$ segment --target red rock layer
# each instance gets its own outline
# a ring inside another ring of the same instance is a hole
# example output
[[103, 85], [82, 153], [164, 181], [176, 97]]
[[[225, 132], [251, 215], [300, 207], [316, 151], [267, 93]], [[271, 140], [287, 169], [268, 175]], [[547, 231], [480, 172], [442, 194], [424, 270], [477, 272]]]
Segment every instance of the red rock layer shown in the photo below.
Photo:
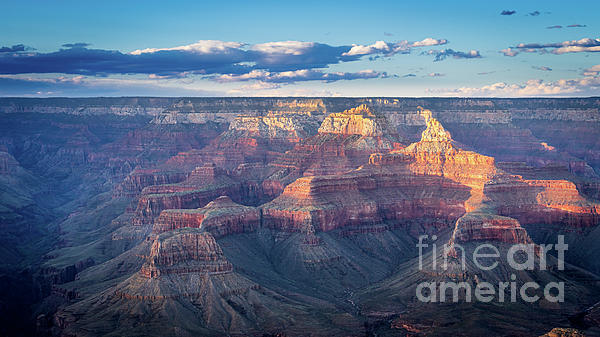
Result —
[[210, 233], [202, 232], [192, 229], [183, 229], [177, 231], [164, 233], [157, 238], [153, 243], [148, 261], [141, 267], [140, 274], [149, 278], [157, 278], [162, 275], [192, 273], [216, 273], [231, 272], [233, 268], [224, 256], [220, 247]]
[[448, 133], [431, 115], [427, 115], [427, 129], [423, 132], [421, 141], [405, 148], [385, 154], [372, 154], [369, 160], [369, 164], [361, 169], [337, 176], [326, 176], [304, 177], [287, 186], [282, 194], [272, 202], [263, 206], [264, 225], [287, 230], [301, 230], [307, 227], [313, 227], [318, 231], [326, 231], [347, 226], [370, 224], [386, 221], [394, 221], [422, 219], [438, 219], [448, 224], [453, 223], [467, 211], [475, 209], [483, 199], [483, 186], [496, 172], [493, 158], [458, 149]]
[[302, 175], [323, 175], [344, 173], [367, 163], [370, 155], [374, 153], [387, 152], [400, 145], [385, 138], [380, 136], [372, 137], [364, 137], [356, 135], [349, 135], [324, 133], [315, 136], [298, 145], [291, 151], [282, 156], [281, 159], [274, 162], [272, 166], [290, 169], [295, 171]]
[[201, 228], [206, 231], [211, 233], [216, 238], [230, 234], [254, 231], [259, 226], [260, 218], [259, 210], [254, 207], [243, 206], [235, 203], [228, 197], [222, 196], [207, 204], [205, 207], [196, 209], [170, 209], [162, 211], [160, 215], [155, 221], [153, 229], [153, 234], [158, 234], [186, 227], [195, 228]]
[[567, 180], [572, 182], [577, 186], [577, 190], [583, 195], [595, 200], [600, 200], [600, 182], [596, 179], [589, 179], [577, 176], [572, 173], [567, 166], [561, 165], [549, 165], [541, 167], [532, 167], [520, 162], [503, 162], [498, 164], [499, 168], [509, 173], [522, 176], [524, 179], [535, 180]]
[[218, 131], [207, 127], [202, 129], [202, 133], [197, 130], [179, 130], [171, 128], [162, 128], [154, 127], [152, 128], [135, 130], [130, 132], [124, 137], [118, 141], [105, 146], [107, 151], [116, 151], [133, 156], [144, 152], [152, 154], [172, 154], [194, 148], [200, 148], [206, 143], [206, 139], [211, 139], [218, 135]]
[[123, 196], [128, 197], [133, 197], [139, 195], [145, 187], [155, 185], [172, 184], [184, 181], [187, 178], [188, 174], [184, 172], [171, 171], [167, 171], [159, 169], [136, 169], [126, 177], [123, 182], [116, 187], [113, 193], [114, 197], [119, 197]]
[[384, 117], [374, 114], [365, 104], [355, 108], [339, 113], [330, 114], [322, 123], [318, 134], [303, 141], [271, 164], [275, 169], [275, 173], [263, 182], [263, 188], [275, 195], [283, 192], [283, 187], [299, 177], [306, 176], [328, 175], [345, 173], [367, 163], [371, 153], [386, 153], [393, 149], [398, 149], [403, 147], [398, 141], [398, 134], [388, 128], [388, 124]]
[[464, 216], [457, 220], [455, 228], [452, 237], [451, 242], [455, 243], [459, 243], [477, 241], [492, 241], [517, 244], [518, 243], [530, 243], [531, 241], [525, 229], [521, 227], [519, 223], [516, 219], [480, 212], [466, 213]]
[[226, 175], [224, 171], [212, 165], [207, 165], [194, 170], [184, 182], [174, 184], [151, 186], [144, 189], [138, 203], [133, 221], [134, 225], [141, 225], [151, 223], [154, 218], [158, 217], [161, 211], [167, 209], [173, 209], [194, 208], [203, 207], [209, 202], [222, 195], [229, 195], [233, 196], [238, 194], [240, 188], [240, 184], [234, 181]]
[[359, 170], [344, 175], [334, 176], [318, 176], [301, 178], [286, 187], [282, 195], [262, 207], [263, 215], [263, 226], [292, 231], [303, 231], [311, 227], [318, 231], [327, 231], [344, 227], [379, 223], [386, 220], [393, 221], [428, 218], [438, 219], [451, 224], [465, 212], [463, 203], [470, 196], [468, 187], [437, 177], [397, 176]]
[[452, 131], [454, 138], [458, 141], [470, 144], [475, 147], [479, 151], [488, 155], [494, 156], [498, 161], [515, 162], [523, 162], [533, 166], [555, 165], [559, 164], [568, 168], [568, 163], [571, 161], [576, 162], [577, 160], [565, 153], [561, 153], [553, 146], [535, 137], [530, 130], [524, 129], [508, 124], [497, 124], [477, 125], [477, 124], [472, 127], [466, 127], [463, 125], [453, 125]]
[[315, 120], [308, 115], [290, 114], [271, 115], [265, 116], [239, 116], [230, 124], [230, 129], [219, 136], [203, 149], [180, 153], [167, 161], [166, 165], [170, 167], [185, 167], [196, 166], [206, 163], [213, 163], [221, 167], [231, 170], [242, 164], [256, 162], [266, 163], [274, 160], [285, 151], [290, 149], [302, 139], [311, 135], [316, 131]]
[[586, 199], [580, 195], [574, 183], [564, 180], [524, 180], [517, 176], [504, 176], [486, 185], [485, 193], [497, 206], [497, 210], [499, 214], [516, 218], [523, 224], [555, 224], [570, 227], [585, 227], [594, 226], [600, 223], [600, 205]]

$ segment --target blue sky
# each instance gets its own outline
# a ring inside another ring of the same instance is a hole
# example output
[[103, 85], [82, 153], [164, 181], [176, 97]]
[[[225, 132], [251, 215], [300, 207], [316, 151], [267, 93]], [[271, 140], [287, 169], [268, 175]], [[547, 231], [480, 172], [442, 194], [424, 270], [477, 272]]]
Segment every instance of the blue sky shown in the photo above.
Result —
[[132, 95], [165, 96], [479, 96], [506, 97], [535, 96], [583, 96], [600, 95], [600, 37], [597, 16], [600, 6], [597, 1], [363, 1], [306, 1], [298, 2], [264, 1], [20, 1], [3, 1], [0, 16], [0, 96], [123, 96]]

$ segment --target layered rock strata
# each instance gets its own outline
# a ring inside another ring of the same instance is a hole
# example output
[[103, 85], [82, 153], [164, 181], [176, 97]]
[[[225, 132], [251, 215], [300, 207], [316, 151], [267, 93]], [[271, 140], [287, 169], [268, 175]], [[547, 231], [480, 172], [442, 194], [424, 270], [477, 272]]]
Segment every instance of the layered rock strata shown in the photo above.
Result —
[[515, 244], [519, 244], [532, 243], [525, 229], [521, 227], [520, 223], [515, 219], [491, 214], [483, 212], [472, 212], [466, 214], [457, 220], [456, 225], [451, 238], [451, 243], [460, 243], [477, 241], [490, 242], [497, 242]]
[[160, 215], [154, 222], [153, 233], [158, 234], [186, 227], [193, 228], [200, 228], [210, 233], [217, 238], [230, 234], [254, 231], [258, 228], [260, 220], [260, 214], [257, 208], [236, 204], [228, 196], [222, 196], [207, 204], [205, 207], [196, 209], [169, 209], [162, 211]]
[[136, 226], [151, 223], [153, 219], [159, 216], [161, 211], [168, 209], [197, 208], [202, 207], [219, 196], [226, 195], [235, 196], [239, 195], [240, 184], [236, 182], [226, 175], [225, 171], [213, 165], [206, 165], [195, 169], [184, 182], [173, 184], [151, 186], [144, 188], [138, 202], [133, 222]]
[[157, 237], [152, 245], [151, 251], [147, 261], [140, 270], [140, 274], [149, 278], [157, 278], [163, 275], [175, 274], [198, 273], [223, 273], [232, 271], [232, 266], [224, 256], [222, 250], [210, 233], [201, 231], [197, 229], [184, 228], [162, 234]]

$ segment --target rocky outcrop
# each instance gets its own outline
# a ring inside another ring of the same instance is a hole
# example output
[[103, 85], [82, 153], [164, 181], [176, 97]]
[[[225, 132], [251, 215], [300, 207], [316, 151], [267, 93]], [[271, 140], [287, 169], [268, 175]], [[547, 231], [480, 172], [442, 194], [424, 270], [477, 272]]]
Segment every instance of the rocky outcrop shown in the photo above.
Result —
[[436, 119], [432, 117], [432, 112], [419, 106], [418, 109], [421, 114], [424, 118], [426, 123], [427, 128], [423, 132], [421, 136], [421, 142], [448, 142], [453, 141], [449, 132], [445, 130], [441, 123]]
[[39, 113], [68, 114], [88, 116], [99, 115], [117, 115], [124, 116], [147, 115], [156, 115], [172, 104], [175, 99], [169, 98], [124, 97], [120, 98], [56, 98], [34, 99], [12, 98], [4, 98], [0, 99], [0, 112], [5, 113]]
[[541, 337], [586, 337], [587, 335], [585, 332], [577, 329], [569, 328], [553, 328], [553, 329], [546, 333], [540, 336]]
[[385, 154], [374, 154], [370, 156], [369, 163], [360, 169], [340, 175], [328, 176], [302, 177], [286, 187], [281, 196], [263, 206], [264, 223], [273, 227], [288, 230], [302, 230], [311, 226], [318, 231], [326, 231], [342, 227], [369, 224], [385, 221], [439, 219], [447, 223], [452, 223], [467, 211], [475, 209], [483, 198], [483, 185], [495, 172], [494, 159], [457, 148], [450, 135], [437, 120], [431, 117], [431, 112], [423, 110], [428, 126], [423, 132], [421, 141], [404, 148]]
[[123, 196], [128, 197], [133, 197], [139, 195], [145, 187], [156, 185], [173, 184], [184, 181], [189, 174], [185, 172], [170, 171], [166, 171], [159, 169], [136, 169], [128, 175], [115, 189], [113, 193], [114, 197], [119, 197]]
[[263, 183], [265, 190], [273, 190], [273, 194], [277, 195], [282, 192], [284, 186], [302, 176], [310, 176], [340, 174], [345, 173], [367, 163], [371, 153], [385, 153], [403, 147], [399, 141], [397, 133], [391, 130], [385, 117], [376, 114], [364, 104], [355, 108], [339, 113], [330, 114], [322, 123], [318, 134], [302, 141], [270, 164], [274, 168], [274, 172]]
[[153, 119], [151, 123], [160, 124], [200, 124], [208, 122], [227, 123], [233, 122], [237, 115], [242, 113], [248, 116], [263, 116], [270, 113], [277, 114], [283, 114], [288, 113], [313, 115], [320, 119], [322, 114], [326, 112], [326, 108], [322, 99], [296, 99], [274, 98], [253, 99], [241, 98], [210, 98], [208, 99], [186, 99], [176, 100], [160, 114]]
[[464, 203], [470, 196], [468, 187], [441, 177], [408, 175], [392, 172], [377, 172], [377, 168], [365, 168], [342, 175], [334, 176], [314, 176], [300, 178], [286, 187], [281, 196], [261, 207], [263, 214], [263, 224], [268, 227], [284, 230], [301, 231], [313, 228], [317, 231], [327, 231], [347, 226], [368, 225], [388, 221], [399, 223], [403, 220], [436, 219], [445, 223], [452, 223], [465, 212]]
[[254, 207], [245, 206], [234, 203], [228, 196], [222, 196], [208, 203], [205, 207], [194, 209], [168, 209], [161, 212], [160, 216], [156, 219], [153, 229], [153, 234], [159, 234], [165, 232], [187, 227], [192, 228], [200, 228], [210, 233], [217, 238], [230, 234], [254, 231], [258, 228], [260, 220], [259, 210]]
[[153, 219], [159, 216], [161, 211], [168, 209], [174, 209], [195, 208], [202, 207], [219, 196], [226, 195], [234, 197], [239, 194], [240, 184], [227, 176], [225, 172], [214, 165], [205, 165], [194, 170], [185, 181], [175, 184], [171, 184], [151, 186], [144, 188], [138, 202], [133, 221], [134, 225], [142, 225], [152, 223]]
[[220, 135], [204, 148], [179, 153], [166, 162], [166, 167], [187, 168], [212, 163], [229, 170], [233, 170], [240, 165], [248, 163], [268, 163], [276, 159], [285, 151], [290, 149], [301, 140], [316, 133], [317, 121], [309, 114], [286, 113], [280, 114], [270, 113], [264, 116], [239, 115], [231, 123], [228, 130]]
[[524, 228], [522, 228], [517, 220], [512, 218], [495, 215], [484, 212], [471, 212], [466, 214], [457, 220], [456, 225], [451, 238], [451, 243], [459, 243], [478, 241], [491, 242], [489, 241], [513, 244], [526, 244], [532, 242]]
[[[439, 122], [431, 116], [431, 112], [423, 109], [422, 113], [427, 122], [427, 127], [422, 134], [421, 141], [386, 154], [372, 154], [368, 164], [358, 170], [339, 175], [307, 177], [300, 178], [285, 188], [281, 196], [263, 206], [264, 222], [267, 226], [287, 230], [304, 230], [311, 227], [318, 231], [326, 231], [342, 227], [405, 219], [439, 218], [448, 221], [456, 220], [465, 212], [472, 212], [491, 202], [496, 208], [489, 214], [470, 214], [456, 225], [462, 241], [468, 238], [475, 240], [493, 239], [503, 241], [524, 241], [527, 235], [516, 220], [499, 216], [514, 217], [526, 225], [533, 222], [548, 223], [565, 222], [577, 226], [592, 225], [598, 223], [597, 206], [586, 201], [571, 182], [555, 180], [524, 180], [520, 177], [507, 174], [496, 168], [494, 158], [461, 149]], [[434, 189], [435, 184], [442, 189]]]
[[503, 175], [489, 182], [485, 187], [485, 195], [496, 204], [496, 208], [499, 214], [516, 218], [522, 224], [552, 224], [567, 228], [588, 227], [597, 225], [600, 221], [600, 205], [583, 197], [579, 192], [575, 184], [566, 180], [531, 180], [523, 179], [519, 176]]
[[318, 126], [318, 120], [312, 118], [310, 113], [303, 114], [291, 113], [275, 113], [271, 112], [264, 116], [247, 116], [241, 115], [235, 118], [231, 123], [229, 129], [233, 133], [240, 133], [260, 138], [265, 138], [274, 141], [279, 139], [290, 142], [297, 142], [304, 138], [315, 134]]
[[201, 231], [197, 229], [185, 228], [161, 234], [155, 240], [152, 246], [148, 261], [140, 270], [140, 274], [149, 278], [157, 278], [163, 275], [175, 274], [198, 273], [223, 273], [232, 271], [232, 266], [224, 256], [222, 250], [210, 233]]
[[381, 118], [377, 118], [373, 112], [364, 104], [357, 107], [338, 113], [333, 113], [324, 119], [318, 131], [320, 133], [334, 133], [348, 135], [359, 135], [369, 137], [383, 136], [385, 126], [381, 124]]

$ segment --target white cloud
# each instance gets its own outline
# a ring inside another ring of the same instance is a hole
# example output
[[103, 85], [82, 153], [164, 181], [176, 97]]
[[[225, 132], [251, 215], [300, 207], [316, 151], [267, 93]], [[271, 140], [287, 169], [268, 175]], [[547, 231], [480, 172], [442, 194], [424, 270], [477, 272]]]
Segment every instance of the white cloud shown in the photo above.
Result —
[[443, 49], [441, 50], [430, 50], [422, 53], [422, 55], [434, 55], [435, 57], [434, 61], [442, 61], [448, 57], [452, 57], [456, 59], [466, 59], [481, 58], [480, 52], [476, 50], [471, 50], [467, 52], [456, 51], [452, 49]]
[[597, 77], [597, 71], [595, 76], [587, 76], [582, 78], [572, 79], [562, 79], [555, 81], [546, 82], [540, 79], [533, 79], [521, 84], [508, 84], [504, 82], [500, 82], [480, 87], [462, 87], [455, 89], [429, 90], [427, 92], [441, 94], [445, 96], [466, 96], [505, 97], [551, 96], [590, 95], [596, 95], [600, 93], [600, 77]]
[[149, 53], [154, 53], [160, 51], [183, 51], [192, 52], [200, 54], [207, 54], [220, 53], [225, 52], [232, 49], [238, 49], [244, 46], [245, 44], [237, 42], [230, 42], [215, 40], [200, 40], [197, 42], [192, 44], [180, 46], [169, 48], [149, 48], [138, 50], [133, 51], [129, 54], [135, 55], [139, 55]]
[[377, 41], [373, 44], [369, 45], [359, 45], [353, 44], [352, 48], [347, 52], [342, 55], [347, 56], [366, 55], [378, 53], [383, 53], [387, 54], [391, 52], [393, 48], [393, 44], [388, 43], [383, 41]]
[[281, 87], [279, 84], [274, 83], [270, 83], [261, 81], [257, 81], [257, 82], [250, 84], [245, 85], [241, 87], [241, 89], [246, 90], [262, 90], [273, 89], [277, 89]]
[[507, 48], [500, 51], [502, 53], [506, 56], [513, 57], [519, 54], [520, 53], [516, 50], [511, 48]]
[[302, 55], [308, 50], [316, 46], [314, 42], [288, 41], [280, 41], [278, 42], [271, 42], [253, 45], [250, 49], [256, 51], [268, 54], [277, 54], [298, 55]]
[[425, 39], [421, 41], [417, 41], [413, 43], [412, 42], [412, 47], [432, 46], [443, 45], [448, 43], [449, 42], [445, 39], [441, 39], [425, 38]]
[[342, 80], [364, 79], [388, 77], [385, 72], [379, 72], [372, 70], [364, 70], [356, 72], [331, 72], [327, 73], [317, 70], [301, 69], [303, 70], [276, 72], [272, 72], [261, 70], [254, 70], [248, 73], [239, 75], [231, 74], [226, 74], [216, 77], [215, 80], [221, 82], [234, 82], [256, 80], [264, 82], [279, 83], [291, 83], [299, 81], [323, 81], [330, 82]]
[[227, 93], [228, 95], [237, 96], [281, 97], [281, 96], [290, 97], [338, 97], [342, 95], [338, 92], [329, 90], [319, 90], [306, 88], [284, 87], [275, 87], [271, 88], [259, 86], [254, 87], [250, 85], [248, 86], [244, 86], [240, 88], [229, 90]]
[[368, 55], [375, 54], [393, 55], [399, 53], [409, 53], [412, 48], [417, 47], [443, 45], [449, 42], [445, 39], [439, 39], [427, 38], [421, 41], [411, 42], [405, 40], [395, 43], [391, 43], [383, 41], [377, 41], [370, 45], [361, 45], [353, 44], [352, 48], [347, 52], [342, 55], [346, 56]]
[[595, 65], [590, 68], [584, 70], [583, 75], [586, 76], [598, 76], [600, 73], [600, 65]]

